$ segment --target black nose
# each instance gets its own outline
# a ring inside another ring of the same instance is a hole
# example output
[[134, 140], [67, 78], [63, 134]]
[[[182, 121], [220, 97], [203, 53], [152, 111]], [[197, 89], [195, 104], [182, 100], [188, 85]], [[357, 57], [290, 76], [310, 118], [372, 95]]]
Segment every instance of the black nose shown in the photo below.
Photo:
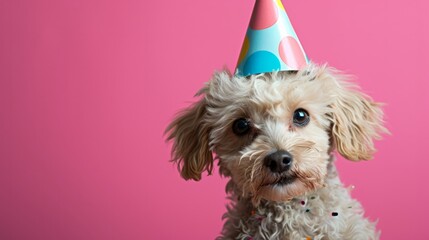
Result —
[[269, 168], [272, 172], [277, 173], [282, 173], [288, 170], [292, 164], [292, 160], [293, 160], [292, 156], [289, 152], [280, 150], [270, 154], [265, 157], [264, 161], [264, 165]]

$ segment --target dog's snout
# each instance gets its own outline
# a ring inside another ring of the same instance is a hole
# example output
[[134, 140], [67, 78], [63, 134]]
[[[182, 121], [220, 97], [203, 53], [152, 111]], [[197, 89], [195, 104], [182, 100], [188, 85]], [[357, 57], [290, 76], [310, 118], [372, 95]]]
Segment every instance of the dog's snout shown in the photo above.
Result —
[[272, 172], [277, 173], [282, 173], [288, 170], [292, 164], [292, 160], [293, 160], [292, 156], [289, 152], [281, 150], [270, 154], [265, 157], [264, 161], [264, 165], [269, 168]]

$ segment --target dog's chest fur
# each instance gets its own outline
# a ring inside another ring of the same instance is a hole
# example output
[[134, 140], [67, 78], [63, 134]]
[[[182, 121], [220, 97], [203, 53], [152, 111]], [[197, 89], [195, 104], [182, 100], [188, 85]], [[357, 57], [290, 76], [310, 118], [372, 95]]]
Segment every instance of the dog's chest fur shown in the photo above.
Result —
[[329, 169], [329, 173], [326, 180], [326, 187], [320, 189], [290, 201], [279, 203], [264, 201], [256, 209], [253, 206], [250, 199], [237, 199], [232, 195], [233, 201], [224, 217], [227, 219], [225, 223], [221, 239], [240, 239], [244, 240], [271, 239], [287, 240], [304, 239], [348, 239], [359, 240], [378, 239], [379, 234], [375, 229], [375, 223], [372, 223], [363, 217], [363, 211], [360, 203], [350, 197], [350, 193], [351, 187], [345, 188], [340, 181], [337, 174], [333, 163], [330, 163]]

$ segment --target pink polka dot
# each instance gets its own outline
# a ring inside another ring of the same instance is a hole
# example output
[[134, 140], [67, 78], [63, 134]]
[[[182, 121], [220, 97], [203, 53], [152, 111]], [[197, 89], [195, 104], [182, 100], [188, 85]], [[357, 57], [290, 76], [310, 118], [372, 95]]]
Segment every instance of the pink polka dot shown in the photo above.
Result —
[[302, 68], [306, 65], [306, 61], [305, 56], [302, 50], [301, 49], [300, 45], [293, 37], [289, 36], [283, 38], [280, 43], [279, 46], [279, 54], [284, 63], [288, 65], [290, 67], [294, 69], [298, 70]]
[[257, 30], [259, 30], [267, 28], [273, 25], [277, 22], [278, 16], [278, 11], [276, 3], [272, 0], [257, 0], [253, 11], [250, 23], [250, 28]]

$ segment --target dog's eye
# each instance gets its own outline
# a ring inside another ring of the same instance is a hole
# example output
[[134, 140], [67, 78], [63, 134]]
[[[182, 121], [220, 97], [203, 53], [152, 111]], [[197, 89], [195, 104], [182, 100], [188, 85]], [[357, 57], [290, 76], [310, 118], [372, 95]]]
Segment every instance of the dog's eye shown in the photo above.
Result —
[[236, 135], [241, 136], [246, 134], [250, 131], [251, 127], [250, 123], [247, 119], [243, 118], [241, 118], [236, 120], [235, 120], [232, 127], [233, 129], [233, 131]]
[[295, 110], [293, 117], [293, 122], [296, 126], [300, 127], [304, 127], [305, 126], [309, 123], [310, 119], [308, 112], [305, 110], [300, 108], [300, 109]]

